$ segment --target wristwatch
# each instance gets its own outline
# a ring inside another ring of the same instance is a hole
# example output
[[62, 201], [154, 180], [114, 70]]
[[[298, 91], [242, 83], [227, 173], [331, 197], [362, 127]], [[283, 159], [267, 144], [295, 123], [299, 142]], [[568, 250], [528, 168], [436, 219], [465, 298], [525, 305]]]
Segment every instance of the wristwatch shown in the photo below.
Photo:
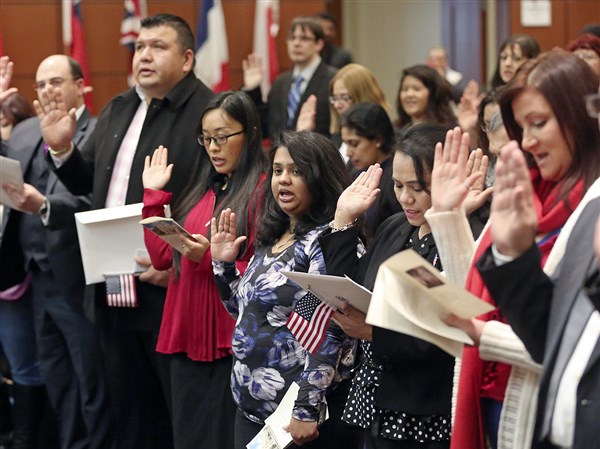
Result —
[[38, 211], [38, 215], [39, 215], [43, 218], [41, 219], [46, 219], [46, 217], [49, 211], [49, 202], [47, 198], [44, 201], [44, 202], [40, 207]]

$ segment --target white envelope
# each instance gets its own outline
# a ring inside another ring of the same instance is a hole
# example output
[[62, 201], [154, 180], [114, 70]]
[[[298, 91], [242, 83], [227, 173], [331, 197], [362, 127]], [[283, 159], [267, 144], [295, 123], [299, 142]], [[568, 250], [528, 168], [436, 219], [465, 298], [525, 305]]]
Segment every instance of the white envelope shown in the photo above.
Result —
[[[20, 187], [24, 184], [23, 176], [20, 161], [0, 156], [0, 180], [3, 182], [14, 184]], [[0, 203], [10, 208], [19, 210], [14, 204], [10, 198], [5, 192], [4, 189], [0, 188]]]
[[143, 228], [139, 225], [143, 203], [137, 203], [125, 206], [108, 208], [76, 213], [75, 216], [85, 277], [87, 285], [104, 281], [104, 274], [118, 274], [133, 273], [135, 269], [134, 256], [145, 247], [143, 236]]

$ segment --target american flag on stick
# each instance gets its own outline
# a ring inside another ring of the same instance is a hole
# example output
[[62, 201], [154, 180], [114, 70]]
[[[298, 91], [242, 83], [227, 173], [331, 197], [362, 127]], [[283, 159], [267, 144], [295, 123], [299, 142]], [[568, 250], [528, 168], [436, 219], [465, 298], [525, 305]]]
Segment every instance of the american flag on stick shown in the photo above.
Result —
[[334, 310], [309, 292], [298, 301], [286, 324], [292, 333], [305, 349], [311, 353], [315, 353], [322, 343], [325, 337], [327, 326], [334, 312]]

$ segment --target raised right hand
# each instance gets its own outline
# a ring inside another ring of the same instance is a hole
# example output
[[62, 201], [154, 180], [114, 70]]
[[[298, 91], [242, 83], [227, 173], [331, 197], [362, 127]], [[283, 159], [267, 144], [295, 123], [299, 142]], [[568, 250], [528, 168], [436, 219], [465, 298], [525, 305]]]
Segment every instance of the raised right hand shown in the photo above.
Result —
[[144, 170], [142, 175], [143, 187], [148, 189], [161, 190], [164, 188], [170, 179], [172, 172], [173, 164], [167, 164], [168, 158], [168, 149], [161, 145], [153, 153], [152, 157], [146, 156], [144, 164]]
[[218, 227], [214, 216], [211, 220], [211, 239], [210, 243], [211, 257], [216, 260], [224, 262], [231, 262], [235, 261], [239, 253], [241, 244], [246, 240], [246, 236], [241, 236], [236, 238], [236, 221], [235, 214], [230, 209], [226, 209], [221, 212]]
[[0, 104], [10, 96], [18, 91], [17, 88], [10, 88], [14, 65], [8, 56], [2, 56], [0, 59]]
[[[469, 159], [469, 148], [470, 138], [468, 133], [463, 133], [458, 126], [447, 132], [444, 146], [440, 143], [436, 144], [433, 170], [431, 176], [431, 187], [432, 209], [436, 212], [446, 212], [461, 208], [471, 189], [475, 187], [483, 175], [478, 169], [468, 175], [467, 163]], [[479, 169], [482, 164], [478, 164]]]
[[317, 105], [317, 97], [313, 94], [308, 97], [308, 99], [302, 104], [298, 118], [296, 127], [296, 131], [300, 131], [304, 130], [309, 131], [314, 131], [315, 127], [315, 121]]
[[514, 140], [502, 147], [496, 166], [495, 193], [492, 201], [490, 218], [491, 222], [491, 231], [494, 242], [499, 252], [510, 257], [518, 257], [533, 245], [537, 230], [537, 216], [534, 204], [533, 190], [526, 161], [522, 151]]
[[262, 65], [262, 61], [261, 57], [254, 53], [250, 53], [247, 58], [242, 61], [243, 74], [244, 88], [246, 90], [252, 90], [257, 87], [259, 87], [263, 80], [264, 76]]
[[56, 151], [64, 150], [69, 148], [75, 133], [76, 127], [76, 107], [68, 111], [62, 96], [61, 88], [57, 88], [42, 91], [41, 103], [38, 99], [34, 101], [34, 107], [39, 118], [42, 135], [46, 143]]
[[383, 171], [378, 163], [376, 163], [360, 174], [352, 184], [343, 191], [338, 200], [334, 221], [334, 226], [340, 228], [352, 222], [368, 210], [374, 202], [381, 189], [378, 187]]

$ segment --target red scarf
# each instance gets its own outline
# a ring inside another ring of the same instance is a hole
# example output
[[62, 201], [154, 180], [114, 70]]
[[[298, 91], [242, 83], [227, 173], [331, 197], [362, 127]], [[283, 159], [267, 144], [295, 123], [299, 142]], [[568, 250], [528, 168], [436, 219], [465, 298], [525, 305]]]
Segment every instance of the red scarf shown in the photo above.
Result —
[[[459, 381], [455, 422], [452, 432], [451, 449], [486, 449], [482, 418], [481, 397], [487, 397], [502, 402], [510, 373], [510, 365], [494, 362], [487, 362], [480, 359], [478, 348], [465, 346], [463, 350], [462, 363]], [[567, 200], [556, 201], [560, 192], [561, 184], [542, 180], [538, 168], [531, 168], [530, 174], [534, 190], [534, 203], [538, 219], [537, 235], [550, 234], [548, 238], [541, 240], [538, 246], [542, 254], [542, 267], [546, 261], [562, 227], [582, 199], [584, 192], [583, 181], [579, 181], [569, 193]], [[465, 286], [467, 290], [488, 303], [495, 305], [474, 264], [490, 246], [493, 241], [489, 226], [481, 239], [475, 253], [468, 275]], [[495, 320], [506, 322], [497, 309], [479, 318], [485, 321]]]

